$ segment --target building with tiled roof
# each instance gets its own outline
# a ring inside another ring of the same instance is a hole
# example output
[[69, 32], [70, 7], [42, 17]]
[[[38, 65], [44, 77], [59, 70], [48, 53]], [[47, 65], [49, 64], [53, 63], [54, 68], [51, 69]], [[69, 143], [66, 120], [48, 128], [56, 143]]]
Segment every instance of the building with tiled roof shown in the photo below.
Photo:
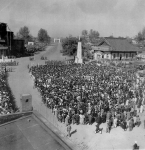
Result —
[[107, 38], [103, 38], [97, 45], [92, 45], [92, 49], [94, 53], [94, 58], [95, 60], [104, 58], [105, 59], [120, 59], [118, 60], [127, 59], [131, 59], [135, 57], [136, 57], [137, 54], [142, 51], [141, 49], [131, 43], [125, 38], [111, 38], [105, 37]]

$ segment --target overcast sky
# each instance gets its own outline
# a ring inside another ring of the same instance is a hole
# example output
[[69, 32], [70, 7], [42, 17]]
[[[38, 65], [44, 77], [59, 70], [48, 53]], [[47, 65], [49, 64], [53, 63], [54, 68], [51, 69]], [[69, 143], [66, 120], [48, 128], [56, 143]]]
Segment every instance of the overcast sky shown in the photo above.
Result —
[[49, 36], [54, 37], [64, 37], [70, 34], [74, 36], [80, 35], [82, 30], [85, 29], [89, 30], [92, 29], [97, 30], [101, 36], [109, 36], [113, 34], [115, 36], [124, 36], [124, 37], [128, 36], [132, 37], [136, 35], [145, 25], [145, 0], [0, 0], [0, 22], [8, 23], [9, 28], [16, 33], [20, 28], [24, 26], [28, 26], [32, 35], [36, 36], [40, 28], [47, 29]]

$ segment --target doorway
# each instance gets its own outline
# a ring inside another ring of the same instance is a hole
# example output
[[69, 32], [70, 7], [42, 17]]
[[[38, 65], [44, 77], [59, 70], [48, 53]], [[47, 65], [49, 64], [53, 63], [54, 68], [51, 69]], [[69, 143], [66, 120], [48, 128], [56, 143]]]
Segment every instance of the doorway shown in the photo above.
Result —
[[120, 58], [118, 59], [122, 60], [122, 54], [120, 54]]

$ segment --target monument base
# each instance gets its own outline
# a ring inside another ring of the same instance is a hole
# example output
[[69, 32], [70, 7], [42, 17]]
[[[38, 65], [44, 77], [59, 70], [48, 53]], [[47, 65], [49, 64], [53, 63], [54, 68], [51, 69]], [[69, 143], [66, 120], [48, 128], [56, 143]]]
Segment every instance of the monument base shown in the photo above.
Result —
[[82, 64], [83, 63], [83, 59], [81, 59], [75, 58], [75, 63], [81, 63]]

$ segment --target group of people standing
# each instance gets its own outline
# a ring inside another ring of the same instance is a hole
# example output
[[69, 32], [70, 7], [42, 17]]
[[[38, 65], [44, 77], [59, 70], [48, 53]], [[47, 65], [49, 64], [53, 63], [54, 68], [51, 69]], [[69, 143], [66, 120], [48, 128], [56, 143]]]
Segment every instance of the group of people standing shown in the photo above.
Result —
[[143, 83], [137, 82], [136, 72], [132, 70], [126, 71], [120, 68], [116, 68], [106, 65], [99, 63], [99, 64], [94, 62], [86, 64], [65, 64], [60, 62], [54, 61], [47, 61], [47, 65], [32, 66], [29, 70], [30, 74], [34, 79], [34, 87], [38, 89], [41, 94], [43, 102], [47, 104], [48, 108], [50, 108], [59, 121], [66, 124], [66, 125], [71, 124], [92, 124], [95, 122], [97, 123], [96, 132], [100, 131], [99, 124], [107, 122], [106, 132], [110, 132], [110, 128], [120, 126], [125, 130], [126, 130], [128, 126], [130, 132], [134, 126], [138, 126], [140, 121], [138, 114], [139, 112], [143, 113], [144, 97], [144, 87]]
[[0, 115], [3, 115], [12, 113], [16, 111], [17, 111], [17, 107], [16, 107], [14, 99], [12, 94], [11, 91], [10, 86], [9, 88], [7, 77], [8, 77], [8, 73], [7, 72], [6, 73], [4, 69], [0, 68]]

